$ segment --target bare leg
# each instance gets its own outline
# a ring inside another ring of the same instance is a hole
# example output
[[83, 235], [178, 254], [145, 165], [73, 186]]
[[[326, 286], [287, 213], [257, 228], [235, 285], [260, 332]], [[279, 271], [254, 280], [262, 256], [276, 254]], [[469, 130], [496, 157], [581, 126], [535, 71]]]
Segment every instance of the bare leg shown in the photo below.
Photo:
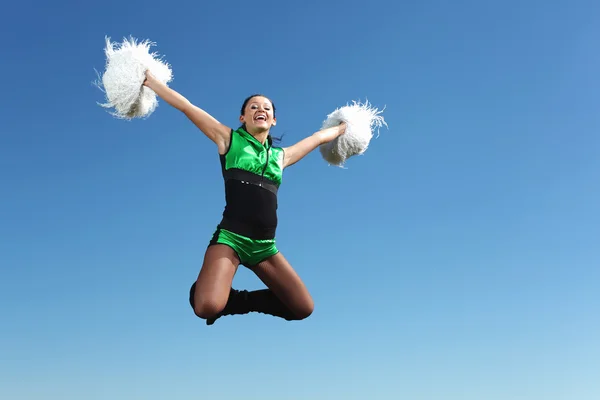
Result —
[[259, 263], [252, 269], [261, 280], [277, 298], [294, 315], [295, 319], [301, 320], [310, 316], [314, 309], [314, 302], [304, 283], [290, 264], [280, 252], [273, 256]]
[[220, 244], [208, 246], [204, 259], [203, 265], [200, 271], [197, 279], [190, 290], [190, 302], [197, 316], [204, 319], [209, 319], [214, 317], [224, 309], [228, 301], [229, 296], [233, 279], [239, 265], [239, 260], [235, 252], [228, 246]]
[[218, 318], [225, 315], [235, 315], [246, 314], [250, 312], [257, 312], [276, 316], [289, 321], [305, 319], [312, 314], [314, 306], [313, 300], [305, 286], [297, 274], [281, 253], [279, 253], [259, 263], [250, 269], [267, 285], [268, 289], [249, 291], [231, 290], [227, 304], [221, 313], [206, 321], [210, 326]]

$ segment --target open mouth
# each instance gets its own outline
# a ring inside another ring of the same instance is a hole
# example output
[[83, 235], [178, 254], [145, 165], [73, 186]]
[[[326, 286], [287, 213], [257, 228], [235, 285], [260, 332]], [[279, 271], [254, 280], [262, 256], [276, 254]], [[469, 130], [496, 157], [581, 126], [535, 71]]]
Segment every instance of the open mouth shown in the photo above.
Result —
[[254, 120], [257, 121], [266, 121], [266, 116], [261, 114], [256, 116], [255, 116]]

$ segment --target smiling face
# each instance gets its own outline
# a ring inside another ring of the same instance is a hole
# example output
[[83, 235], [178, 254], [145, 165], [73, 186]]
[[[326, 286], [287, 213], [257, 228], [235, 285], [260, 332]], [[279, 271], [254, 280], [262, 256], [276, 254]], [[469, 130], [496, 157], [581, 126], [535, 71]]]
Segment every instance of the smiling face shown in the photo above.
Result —
[[272, 102], [267, 98], [261, 95], [254, 95], [246, 100], [242, 108], [242, 113], [240, 117], [240, 122], [246, 125], [246, 128], [249, 133], [254, 134], [264, 132], [268, 132], [271, 127], [276, 125], [275, 108]]

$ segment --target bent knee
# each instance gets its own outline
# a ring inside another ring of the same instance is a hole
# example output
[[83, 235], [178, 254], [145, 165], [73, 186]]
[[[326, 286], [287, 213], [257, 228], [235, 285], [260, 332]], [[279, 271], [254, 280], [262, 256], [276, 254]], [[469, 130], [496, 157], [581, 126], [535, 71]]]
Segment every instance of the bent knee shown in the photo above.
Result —
[[196, 282], [194, 282], [190, 289], [189, 298], [190, 305], [192, 308], [196, 316], [203, 319], [208, 319], [214, 317], [218, 314], [224, 309], [225, 305], [221, 302], [215, 299], [201, 295], [198, 300], [196, 297]]
[[294, 312], [295, 315], [298, 320], [302, 320], [307, 318], [313, 313], [314, 309], [314, 303], [311, 301], [303, 304], [295, 309]]
[[208, 319], [214, 317], [218, 314], [224, 309], [224, 305], [220, 304], [216, 301], [209, 299], [201, 299], [195, 303], [193, 307], [195, 315], [203, 319]]

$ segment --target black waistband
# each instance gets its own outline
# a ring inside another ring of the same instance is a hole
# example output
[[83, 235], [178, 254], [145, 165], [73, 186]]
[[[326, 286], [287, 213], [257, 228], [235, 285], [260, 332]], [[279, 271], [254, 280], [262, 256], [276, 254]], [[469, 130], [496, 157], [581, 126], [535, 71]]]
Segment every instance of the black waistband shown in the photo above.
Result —
[[218, 227], [235, 233], [255, 240], [267, 240], [274, 239], [276, 234], [276, 227], [258, 227], [254, 225], [245, 223], [241, 221], [229, 218], [224, 216], [218, 226]]
[[278, 186], [272, 181], [267, 178], [259, 176], [251, 172], [239, 169], [229, 169], [224, 172], [224, 180], [232, 179], [240, 181], [244, 183], [256, 185], [265, 189], [277, 195], [278, 190]]

